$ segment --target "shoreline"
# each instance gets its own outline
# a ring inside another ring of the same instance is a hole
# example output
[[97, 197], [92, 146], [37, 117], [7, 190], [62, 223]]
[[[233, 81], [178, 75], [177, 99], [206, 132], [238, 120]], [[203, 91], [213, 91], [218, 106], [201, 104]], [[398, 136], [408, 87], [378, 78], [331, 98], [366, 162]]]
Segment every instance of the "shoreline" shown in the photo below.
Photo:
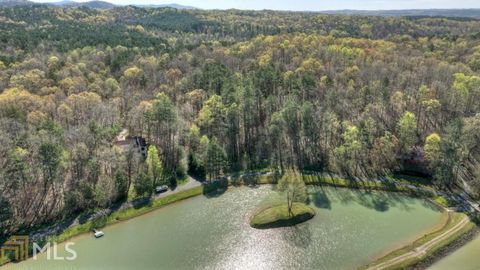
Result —
[[[137, 208], [133, 206], [112, 212], [106, 216], [77, 225], [68, 227], [59, 234], [47, 236], [45, 240], [60, 243], [73, 238], [89, 233], [94, 228], [102, 228], [110, 225], [117, 224], [154, 211], [171, 204], [193, 197], [200, 195], [214, 194], [218, 192], [225, 192], [232, 187], [241, 186], [250, 186], [272, 184], [276, 184], [276, 174], [271, 172], [265, 173], [256, 173], [251, 180], [252, 175], [245, 174], [234, 176], [230, 176], [225, 179], [215, 181], [165, 196], [151, 200], [146, 204]], [[301, 175], [306, 185], [329, 186], [337, 188], [344, 188], [371, 191], [371, 190], [380, 191], [405, 193], [410, 196], [423, 197], [439, 208], [446, 209], [430, 197], [436, 196], [435, 190], [421, 185], [416, 185], [401, 183], [395, 181], [391, 181], [387, 184], [376, 180], [359, 182], [338, 177], [328, 176], [321, 174], [313, 174], [305, 173]], [[0, 261], [0, 269], [9, 264], [9, 261], [3, 262]], [[404, 246], [393, 250], [387, 255], [404, 248], [409, 245]], [[382, 256], [372, 261], [369, 265], [374, 263], [385, 256]], [[430, 255], [420, 261], [430, 258]], [[429, 233], [435, 233], [436, 229]], [[413, 241], [418, 241], [421, 237]]]
[[433, 230], [427, 234], [418, 238], [409, 244], [395, 250], [382, 257], [376, 259], [359, 269], [377, 270], [382, 269], [417, 269], [416, 265], [422, 263], [426, 260], [430, 260], [435, 253], [441, 251], [448, 246], [461, 237], [475, 229], [476, 225], [472, 222], [468, 216], [463, 213], [449, 211], [448, 213], [449, 217], [444, 226], [438, 230]]
[[[195, 187], [152, 200], [137, 209], [133, 206], [115, 211], [106, 216], [94, 220], [90, 220], [85, 223], [68, 227], [59, 234], [45, 236], [45, 241], [50, 242], [62, 243], [70, 239], [84, 235], [90, 234], [93, 228], [103, 228], [107, 226], [114, 225], [154, 211], [171, 204], [177, 202], [200, 195], [204, 193], [204, 187], [203, 185]], [[7, 260], [5, 261], [0, 261], [0, 269], [13, 262]], [[27, 259], [27, 260], [31, 259], [30, 254]], [[53, 227], [59, 225], [56, 224], [51, 226]]]
[[[448, 224], [449, 220], [449, 216], [447, 210], [446, 212], [442, 207], [440, 220], [433, 226], [429, 228], [419, 232], [415, 235], [410, 238], [405, 240], [403, 243], [390, 248], [384, 250], [376, 255], [373, 259], [369, 264], [369, 265], [388, 256], [389, 255], [408, 246], [427, 235], [440, 231]], [[439, 207], [436, 203], [431, 202], [434, 206]]]
[[434, 252], [426, 258], [408, 267], [407, 269], [412, 270], [426, 269], [427, 268], [442, 260], [444, 258], [452, 254], [465, 245], [476, 238], [480, 236], [480, 228], [476, 227], [462, 235], [457, 238], [448, 244]]

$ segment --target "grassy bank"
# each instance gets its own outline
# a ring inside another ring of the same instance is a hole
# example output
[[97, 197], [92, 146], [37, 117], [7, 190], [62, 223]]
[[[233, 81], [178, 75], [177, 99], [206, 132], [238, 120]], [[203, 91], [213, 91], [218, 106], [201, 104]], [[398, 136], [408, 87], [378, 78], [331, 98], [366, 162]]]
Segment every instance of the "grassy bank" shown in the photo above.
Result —
[[156, 200], [151, 201], [147, 204], [141, 207], [137, 208], [134, 207], [115, 212], [110, 215], [94, 221], [89, 221], [83, 224], [71, 227], [67, 229], [60, 234], [55, 236], [49, 237], [46, 241], [63, 242], [75, 236], [85, 233], [90, 232], [95, 228], [99, 228], [136, 217], [147, 213], [174, 202], [178, 201], [202, 194], [203, 192], [203, 186], [193, 188], [183, 191], [162, 197]]
[[293, 226], [300, 223], [312, 218], [315, 216], [315, 211], [310, 207], [302, 203], [293, 203], [291, 211], [292, 211], [292, 215], [289, 215], [288, 207], [287, 204], [283, 204], [270, 207], [261, 210], [254, 214], [250, 221], [250, 225], [255, 228], [263, 229], [268, 228], [282, 227], [289, 226]]
[[[402, 178], [389, 177], [384, 181], [380, 182], [355, 180], [322, 174], [310, 173], [306, 172], [301, 175], [306, 185], [322, 185], [357, 189], [374, 190], [396, 192], [404, 192], [412, 194], [425, 195], [429, 195], [433, 194], [434, 190], [431, 186], [420, 183], [413, 183]], [[271, 174], [266, 174], [250, 176], [232, 176], [229, 180], [228, 185], [245, 185], [268, 184], [276, 184], [280, 176], [273, 173]], [[408, 184], [419, 187], [423, 189], [428, 190], [430, 194], [418, 194], [419, 192], [398, 184]]]
[[[426, 243], [448, 231], [463, 220], [466, 216], [466, 214], [454, 212], [446, 212], [447, 217], [446, 220], [441, 228], [433, 231], [417, 239], [413, 242], [386, 255], [365, 266], [360, 269], [367, 269], [391, 260], [402, 255], [413, 251]], [[386, 268], [384, 269], [403, 269], [415, 264], [427, 258], [435, 252], [441, 249], [449, 244], [462, 235], [473, 229], [476, 225], [472, 222], [469, 222], [459, 230], [436, 244], [430, 248], [420, 256], [416, 256], [403, 261]]]

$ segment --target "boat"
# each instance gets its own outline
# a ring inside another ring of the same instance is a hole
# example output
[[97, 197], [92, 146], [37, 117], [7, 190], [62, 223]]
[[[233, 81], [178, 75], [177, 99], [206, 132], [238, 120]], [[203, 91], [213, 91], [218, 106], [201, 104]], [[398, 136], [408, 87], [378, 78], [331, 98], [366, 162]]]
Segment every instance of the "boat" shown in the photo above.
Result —
[[95, 238], [99, 238], [103, 236], [104, 236], [104, 232], [102, 231], [96, 230], [98, 229], [93, 229], [94, 234]]

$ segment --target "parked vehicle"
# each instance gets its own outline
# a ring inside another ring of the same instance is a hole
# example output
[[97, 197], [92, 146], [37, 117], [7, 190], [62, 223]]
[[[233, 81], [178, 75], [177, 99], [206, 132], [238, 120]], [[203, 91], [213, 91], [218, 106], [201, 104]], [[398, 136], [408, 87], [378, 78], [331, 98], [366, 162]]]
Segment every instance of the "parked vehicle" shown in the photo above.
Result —
[[164, 185], [160, 186], [158, 186], [155, 188], [155, 192], [158, 193], [162, 193], [168, 191], [168, 186]]

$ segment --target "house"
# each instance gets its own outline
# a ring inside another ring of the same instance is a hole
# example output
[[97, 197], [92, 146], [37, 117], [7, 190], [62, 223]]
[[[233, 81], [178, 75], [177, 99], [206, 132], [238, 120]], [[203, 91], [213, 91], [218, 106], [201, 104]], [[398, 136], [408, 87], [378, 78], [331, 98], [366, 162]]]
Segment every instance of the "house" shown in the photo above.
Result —
[[126, 150], [130, 144], [130, 141], [126, 138], [128, 138], [128, 131], [127, 129], [123, 129], [117, 136], [115, 141], [115, 145], [116, 145], [123, 149], [124, 150]]
[[405, 161], [405, 163], [415, 165], [423, 165], [425, 161], [424, 152], [422, 147], [417, 145], [417, 146], [412, 147], [412, 149], [409, 156], [408, 157]]
[[145, 159], [147, 156], [148, 145], [145, 138], [138, 136], [136, 136], [132, 138], [134, 146]]
[[413, 147], [412, 148], [409, 154], [402, 157], [402, 163], [403, 167], [401, 171], [406, 174], [412, 175], [425, 176], [429, 176], [429, 173], [427, 169], [425, 160], [424, 151], [422, 147], [417, 145]]
[[145, 138], [144, 138], [140, 136], [132, 136], [134, 137], [129, 136], [129, 133], [127, 129], [123, 129], [117, 136], [114, 144], [119, 147], [125, 152], [131, 147], [132, 147], [137, 150], [138, 153], [142, 155], [143, 159], [147, 157], [148, 145]]

